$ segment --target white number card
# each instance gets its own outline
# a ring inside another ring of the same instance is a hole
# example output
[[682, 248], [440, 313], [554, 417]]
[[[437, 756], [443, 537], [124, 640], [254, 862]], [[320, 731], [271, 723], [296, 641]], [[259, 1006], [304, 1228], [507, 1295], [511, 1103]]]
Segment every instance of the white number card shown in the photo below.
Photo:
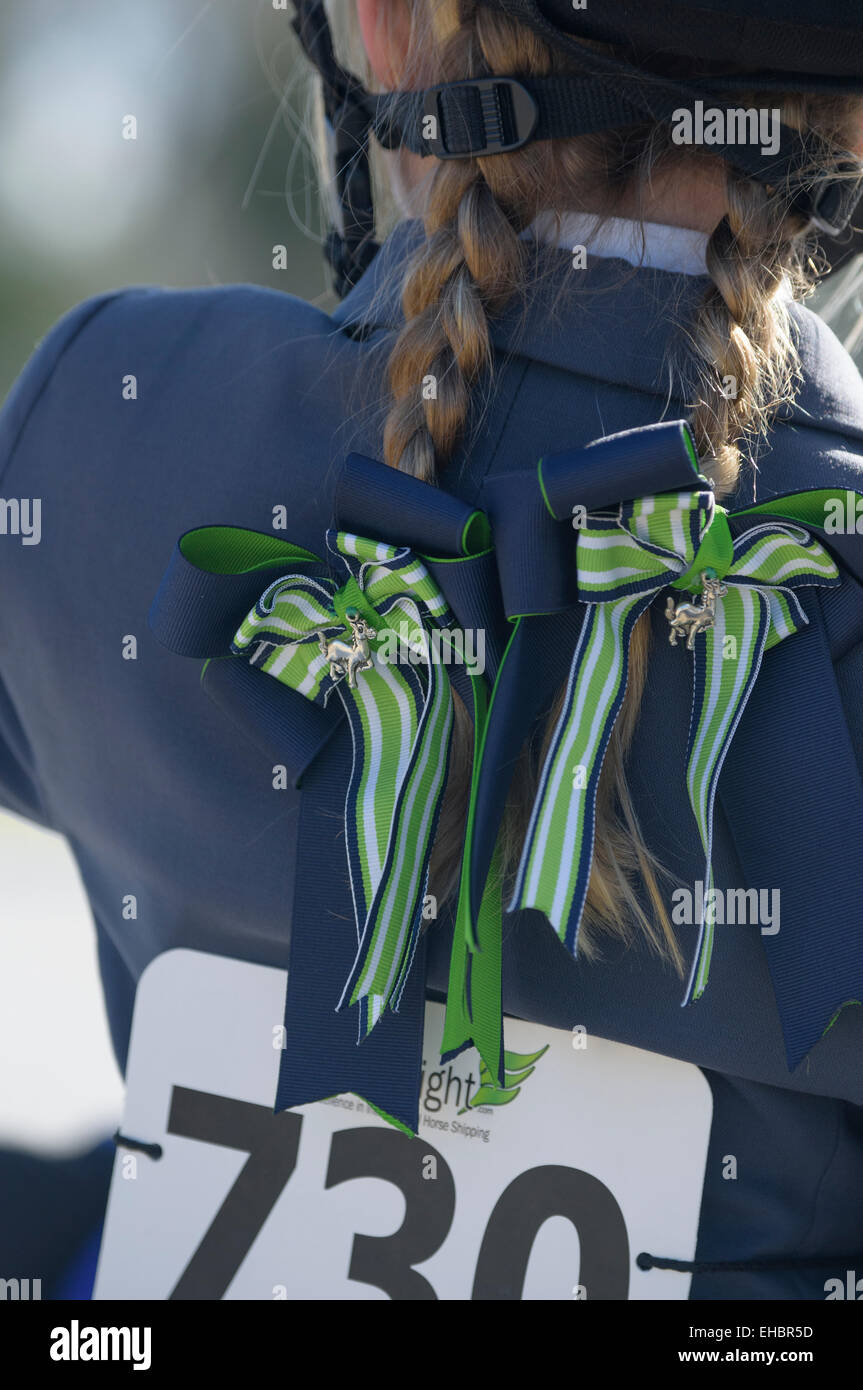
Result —
[[173, 950], [156, 958], [141, 978], [135, 1005], [122, 1136], [152, 1148], [118, 1148], [94, 1297], [98, 1299], [504, 1299], [565, 1300], [686, 1299], [691, 1277], [686, 1273], [637, 1267], [639, 1253], [686, 1261], [694, 1257], [712, 1106], [708, 1084], [695, 1066], [585, 1035], [506, 1020], [506, 1049], [523, 1054], [543, 1053], [506, 1105], [468, 1107], [480, 1079], [473, 1051], [444, 1066], [438, 1062], [444, 1008], [427, 1004], [419, 1135], [414, 1139], [392, 1128], [352, 1095], [273, 1115], [286, 975], [277, 970], [187, 950]]

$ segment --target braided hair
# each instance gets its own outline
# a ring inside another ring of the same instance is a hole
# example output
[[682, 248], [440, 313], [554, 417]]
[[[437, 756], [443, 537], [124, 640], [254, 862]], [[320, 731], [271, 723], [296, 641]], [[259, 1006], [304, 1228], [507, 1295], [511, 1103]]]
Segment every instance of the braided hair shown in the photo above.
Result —
[[[542, 214], [590, 209], [603, 218], [642, 203], [661, 171], [683, 180], [708, 169], [724, 192], [726, 213], [708, 239], [706, 262], [711, 284], [691, 320], [679, 322], [679, 352], [670, 367], [679, 377], [700, 457], [720, 499], [737, 491], [777, 410], [793, 399], [800, 373], [788, 303], [813, 287], [818, 269], [806, 223], [790, 206], [787, 190], [767, 188], [741, 177], [709, 150], [673, 145], [668, 127], [646, 123], [629, 129], [534, 143], [506, 154], [435, 161], [425, 189], [422, 243], [406, 268], [402, 296], [404, 324], [394, 339], [388, 361], [389, 402], [384, 429], [384, 460], [432, 484], [476, 425], [493, 373], [489, 320], [530, 289], [529, 243], [520, 235]], [[643, 614], [632, 632], [628, 688], [604, 764], [598, 794], [595, 850], [579, 949], [590, 959], [603, 932], [630, 941], [638, 931], [682, 971], [682, 956], [659, 889], [663, 872], [641, 834], [626, 778], [626, 763], [646, 679], [650, 640], [649, 614]], [[513, 19], [474, 0], [405, 0], [411, 6], [411, 41], [400, 86], [418, 86], [490, 75], [540, 76], [577, 70], [572, 57], [558, 52]], [[862, 118], [859, 97], [772, 93], [747, 97], [747, 104], [780, 106], [783, 120], [806, 136], [814, 179], [841, 169]], [[432, 882], [440, 896], [455, 890], [470, 776], [472, 734], [467, 713], [457, 700], [452, 767], [432, 864]], [[504, 873], [512, 873], [517, 863], [536, 779], [536, 762], [523, 749], [504, 823]], [[563, 698], [561, 691], [547, 719], [547, 745]]]

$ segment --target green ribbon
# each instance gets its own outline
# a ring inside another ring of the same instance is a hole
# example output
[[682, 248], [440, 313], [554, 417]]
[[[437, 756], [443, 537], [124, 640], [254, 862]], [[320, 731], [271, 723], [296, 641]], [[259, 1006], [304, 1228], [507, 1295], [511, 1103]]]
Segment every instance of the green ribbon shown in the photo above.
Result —
[[[541, 775], [510, 908], [539, 908], [574, 955], [592, 865], [596, 795], [602, 763], [626, 687], [629, 638], [636, 619], [663, 588], [697, 589], [706, 581], [704, 603], [680, 607], [669, 597], [666, 613], [673, 642], [684, 636], [693, 655], [693, 699], [686, 773], [687, 791], [705, 855], [705, 885], [712, 887], [711, 849], [715, 791], [724, 758], [755, 681], [764, 652], [808, 622], [794, 590], [805, 585], [839, 585], [838, 567], [820, 543], [807, 531], [771, 518], [733, 538], [729, 521], [769, 512], [771, 503], [729, 515], [716, 505], [712, 492], [705, 490], [645, 498], [623, 505], [615, 515], [592, 515], [578, 533], [576, 557], [580, 598], [587, 607], [572, 665], [565, 701]], [[699, 997], [707, 984], [714, 927], [705, 909], [684, 1002]], [[813, 525], [813, 499], [805, 493], [781, 499], [782, 515]]]
[[[228, 527], [207, 527], [184, 537], [183, 554], [201, 568], [233, 573], [284, 566], [239, 625], [230, 650], [314, 703], [325, 705], [336, 691], [353, 730], [353, 766], [346, 770], [345, 830], [357, 931], [357, 956], [337, 1006], [359, 1008], [359, 1038], [369, 1035], [386, 1007], [397, 1008], [409, 973], [421, 923], [430, 856], [447, 773], [453, 717], [446, 644], [452, 641], [453, 614], [421, 558], [405, 547], [391, 546], [346, 532], [327, 533], [329, 574], [320, 558], [286, 541]], [[473, 1043], [478, 1048], [489, 1086], [504, 1085], [501, 998], [501, 891], [499, 878], [491, 875], [474, 933], [464, 891], [457, 906], [444, 1039], [445, 1052], [451, 1057]], [[476, 746], [481, 746], [489, 707], [485, 677], [467, 667]], [[365, 647], [351, 659], [359, 619], [366, 625]], [[348, 666], [332, 671], [330, 657], [342, 655]]]

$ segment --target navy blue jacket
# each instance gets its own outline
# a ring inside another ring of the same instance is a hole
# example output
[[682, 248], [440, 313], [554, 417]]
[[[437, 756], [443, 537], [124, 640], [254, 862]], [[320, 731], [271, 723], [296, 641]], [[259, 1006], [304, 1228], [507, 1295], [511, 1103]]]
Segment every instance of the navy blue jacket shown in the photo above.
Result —
[[[94, 914], [112, 1035], [122, 1065], [137, 978], [156, 954], [179, 945], [277, 966], [287, 965], [298, 793], [273, 789], [269, 763], [200, 692], [198, 666], [163, 649], [148, 631], [147, 613], [178, 535], [190, 527], [217, 522], [270, 531], [275, 505], [289, 508], [291, 540], [317, 553], [331, 517], [333, 472], [349, 449], [380, 458], [384, 414], [378, 384], [400, 317], [397, 266], [410, 227], [393, 235], [366, 277], [332, 317], [297, 299], [251, 286], [181, 291], [134, 289], [100, 296], [75, 308], [49, 333], [20, 377], [0, 417], [0, 466], [3, 497], [42, 498], [42, 541], [29, 547], [6, 535], [0, 545], [0, 795], [5, 806], [64, 833], [73, 849]], [[584, 1023], [589, 1032], [697, 1063], [711, 1081], [715, 1107], [697, 1254], [705, 1260], [838, 1256], [863, 1249], [863, 1010], [850, 1007], [794, 1073], [789, 1073], [759, 932], [745, 925], [721, 929], [704, 998], [682, 1010], [680, 978], [644, 948], [607, 946], [600, 962], [572, 961], [551, 933], [526, 915], [505, 938], [505, 1009], [512, 1014], [560, 1028]], [[485, 479], [611, 432], [686, 415], [686, 403], [670, 391], [667, 358], [676, 328], [706, 287], [703, 280], [593, 258], [574, 284], [568, 256], [553, 254], [554, 267], [523, 313], [516, 307], [494, 325], [496, 387], [473, 437], [447, 470], [443, 485], [482, 506]], [[805, 380], [796, 403], [776, 424], [756, 472], [743, 474], [739, 503], [827, 483], [863, 489], [863, 388], [854, 365], [816, 315], [794, 307]], [[691, 884], [704, 862], [683, 788], [690, 672], [665, 639], [657, 611], [650, 675], [629, 766], [635, 804], [648, 845], [672, 872]], [[824, 1278], [845, 1273], [838, 1268], [700, 1275], [692, 1283], [696, 1298], [823, 1298]], [[832, 632], [834, 662], [858, 760], [863, 765], [863, 633], [844, 623]], [[713, 858], [717, 885], [745, 882], [719, 807]], [[443, 926], [432, 934], [429, 988], [444, 988], [448, 941]], [[722, 1180], [722, 1159], [737, 1156], [738, 1180]], [[123, 919], [123, 897], [137, 895], [137, 920]], [[124, 638], [137, 638], [137, 661], [123, 659]], [[250, 852], [267, 869], [250, 879], [245, 868]], [[123, 399], [122, 382], [137, 377], [137, 399]]]

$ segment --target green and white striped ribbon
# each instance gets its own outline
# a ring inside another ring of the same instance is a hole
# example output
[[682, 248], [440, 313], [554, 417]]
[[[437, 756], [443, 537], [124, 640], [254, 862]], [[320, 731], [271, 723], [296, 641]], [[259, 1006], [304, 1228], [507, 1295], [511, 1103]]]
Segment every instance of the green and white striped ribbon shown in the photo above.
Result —
[[[542, 910], [573, 955], [592, 868], [596, 796], [603, 760], [626, 688], [629, 642], [634, 622], [665, 586], [695, 593], [705, 571], [725, 586], [716, 599], [713, 623], [697, 632], [694, 641], [693, 701], [687, 757], [687, 790], [706, 858], [705, 883], [710, 888], [714, 794], [724, 759], [758, 673], [763, 653], [808, 622], [794, 590], [806, 585], [834, 586], [841, 582], [837, 567], [823, 546], [806, 529], [773, 519], [732, 538], [726, 511], [716, 505], [712, 492], [704, 490], [644, 498], [622, 506], [616, 515], [591, 515], [578, 534], [576, 556], [579, 596], [587, 608], [570, 670], [564, 704], [545, 760], [509, 910], [528, 907]], [[702, 994], [708, 978], [714, 924], [704, 912], [684, 1003]]]
[[[353, 757], [345, 803], [345, 833], [357, 932], [357, 954], [338, 1006], [359, 1005], [361, 1039], [369, 1033], [387, 1006], [397, 1009], [419, 935], [431, 851], [447, 772], [453, 716], [452, 693], [438, 642], [428, 640], [428, 629], [437, 629], [443, 642], [453, 617], [438, 586], [414, 552], [343, 532], [327, 534], [332, 569], [343, 575], [344, 583], [298, 573], [286, 575], [271, 583], [235, 633], [232, 650], [250, 653], [253, 664], [314, 702], [325, 705], [334, 689], [342, 701], [352, 730]], [[355, 671], [355, 684], [331, 674], [330, 661], [320, 646], [344, 635], [350, 642], [349, 610], [362, 616], [376, 635], [368, 638], [369, 668]], [[415, 653], [419, 662], [396, 664], [381, 658], [383, 639], [395, 635]]]

